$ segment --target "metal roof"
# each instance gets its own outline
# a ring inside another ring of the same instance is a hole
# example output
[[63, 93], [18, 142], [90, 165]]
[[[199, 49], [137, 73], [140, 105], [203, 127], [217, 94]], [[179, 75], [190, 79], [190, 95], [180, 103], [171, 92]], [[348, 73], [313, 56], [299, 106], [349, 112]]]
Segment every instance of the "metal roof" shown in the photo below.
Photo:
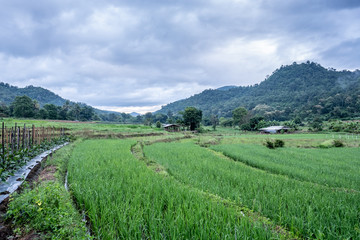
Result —
[[286, 130], [290, 130], [290, 128], [283, 126], [269, 126], [271, 127], [262, 128], [258, 130], [265, 131], [273, 131]]
[[174, 124], [167, 124], [163, 125], [164, 128], [172, 126], [175, 126], [180, 127], [180, 125]]

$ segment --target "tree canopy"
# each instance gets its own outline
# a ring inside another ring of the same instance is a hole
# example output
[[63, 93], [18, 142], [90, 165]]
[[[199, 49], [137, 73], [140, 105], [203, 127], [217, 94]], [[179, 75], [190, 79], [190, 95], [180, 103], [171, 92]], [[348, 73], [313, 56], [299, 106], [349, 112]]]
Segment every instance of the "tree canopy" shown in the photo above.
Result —
[[202, 111], [197, 109], [194, 107], [187, 107], [182, 113], [184, 124], [187, 126], [189, 126], [190, 130], [193, 131], [199, 127], [202, 119]]

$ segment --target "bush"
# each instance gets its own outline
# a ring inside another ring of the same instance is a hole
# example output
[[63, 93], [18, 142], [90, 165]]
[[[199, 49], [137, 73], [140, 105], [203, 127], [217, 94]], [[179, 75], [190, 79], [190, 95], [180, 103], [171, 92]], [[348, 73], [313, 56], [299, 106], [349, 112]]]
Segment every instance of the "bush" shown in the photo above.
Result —
[[333, 146], [336, 147], [344, 147], [344, 143], [342, 141], [338, 140], [334, 140], [333, 142]]
[[321, 148], [331, 148], [333, 145], [333, 140], [327, 140], [323, 142], [318, 146]]
[[274, 143], [274, 145], [276, 148], [279, 147], [284, 147], [285, 143], [283, 140], [277, 139], [276, 139]]
[[340, 140], [328, 140], [326, 141], [325, 141], [319, 145], [320, 148], [324, 148], [339, 147], [344, 147], [344, 143]]
[[266, 140], [265, 145], [266, 147], [270, 149], [274, 149], [275, 148], [274, 143], [270, 140]]
[[284, 141], [279, 139], [273, 140], [268, 139], [264, 142], [266, 143], [264, 144], [267, 148], [272, 149], [278, 148], [280, 147], [284, 147], [285, 143]]

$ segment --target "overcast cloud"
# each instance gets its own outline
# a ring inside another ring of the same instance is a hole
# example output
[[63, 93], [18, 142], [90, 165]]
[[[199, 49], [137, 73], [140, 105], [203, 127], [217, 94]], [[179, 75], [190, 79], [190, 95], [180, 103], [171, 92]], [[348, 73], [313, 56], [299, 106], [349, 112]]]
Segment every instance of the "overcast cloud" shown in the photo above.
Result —
[[160, 106], [192, 95], [208, 88], [216, 88], [227, 85], [251, 85], [260, 82], [277, 68], [295, 61], [300, 62], [308, 60], [317, 62], [326, 67], [351, 70], [360, 68], [360, 1], [356, 0], [162, 0], [153, 1], [143, 0], [116, 1], [112, 0], [101, 1], [89, 0], [39, 0], [35, 1], [19, 0], [0, 0], [0, 81], [21, 87], [29, 85], [39, 86], [49, 89], [67, 99], [82, 102], [105, 109], [130, 112], [135, 111], [142, 112], [158, 110]]

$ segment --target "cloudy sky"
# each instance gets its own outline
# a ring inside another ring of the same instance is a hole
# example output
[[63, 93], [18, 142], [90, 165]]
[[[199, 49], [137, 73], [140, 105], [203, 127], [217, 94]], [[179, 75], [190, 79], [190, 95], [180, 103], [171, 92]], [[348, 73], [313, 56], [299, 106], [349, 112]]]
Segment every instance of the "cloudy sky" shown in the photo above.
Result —
[[98, 1], [92, 0], [35, 0], [0, 0], [0, 81], [21, 87], [32, 85], [47, 88], [65, 98], [105, 109], [130, 112], [135, 111], [140, 112], [153, 111], [168, 103], [190, 96], [209, 88], [216, 88], [227, 85], [250, 85], [261, 82], [269, 74], [282, 65], [309, 60], [317, 62], [326, 67], [331, 67], [339, 70], [360, 68], [360, 0], [155, 0], [125, 0], [121, 1], [109, 0]]

